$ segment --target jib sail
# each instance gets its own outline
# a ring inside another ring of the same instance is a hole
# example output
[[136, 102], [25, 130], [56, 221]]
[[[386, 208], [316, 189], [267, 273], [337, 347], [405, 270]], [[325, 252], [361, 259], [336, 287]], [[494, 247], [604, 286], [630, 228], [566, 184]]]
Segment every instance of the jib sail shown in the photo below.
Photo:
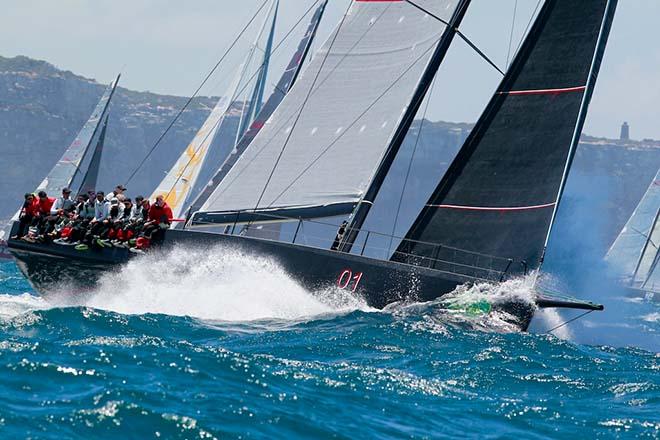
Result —
[[404, 240], [391, 259], [403, 262], [419, 262], [421, 258], [435, 259], [443, 248], [465, 250], [513, 260], [509, 273], [517, 274], [539, 267], [556, 210], [583, 125], [616, 7], [616, 0], [547, 0], [510, 68], [478, 122]]

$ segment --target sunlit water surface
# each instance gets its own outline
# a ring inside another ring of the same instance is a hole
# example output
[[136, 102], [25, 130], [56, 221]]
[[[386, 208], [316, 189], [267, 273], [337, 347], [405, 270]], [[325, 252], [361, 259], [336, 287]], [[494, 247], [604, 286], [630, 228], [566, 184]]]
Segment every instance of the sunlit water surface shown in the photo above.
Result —
[[[119, 273], [108, 275], [94, 292], [82, 295], [63, 289], [46, 297], [35, 296], [12, 262], [0, 262], [0, 430], [3, 438], [313, 438], [432, 438], [442, 436], [548, 438], [579, 438], [625, 436], [656, 438], [660, 435], [660, 355], [643, 349], [580, 345], [545, 334], [519, 334], [496, 317], [466, 316], [435, 303], [401, 305], [379, 312], [341, 291], [308, 293], [269, 261], [249, 259], [241, 255], [214, 255], [200, 262], [198, 256], [182, 252], [165, 259], [133, 261]], [[496, 295], [523, 295], [527, 284], [524, 280], [497, 287]], [[476, 298], [486, 293], [483, 286], [460, 292], [459, 296]], [[553, 325], [558, 318], [548, 315], [542, 325]], [[571, 338], [568, 327], [558, 336]]]

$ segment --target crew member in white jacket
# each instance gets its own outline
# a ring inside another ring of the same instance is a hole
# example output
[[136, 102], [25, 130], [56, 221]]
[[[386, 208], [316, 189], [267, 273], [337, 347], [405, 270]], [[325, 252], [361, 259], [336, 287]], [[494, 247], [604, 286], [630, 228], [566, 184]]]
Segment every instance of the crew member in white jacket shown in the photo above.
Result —
[[56, 199], [54, 203], [51, 208], [50, 215], [60, 215], [64, 213], [69, 213], [75, 210], [75, 202], [70, 198], [71, 190], [68, 188], [64, 188], [62, 191], [62, 196]]
[[110, 206], [110, 202], [106, 200], [103, 192], [99, 191], [96, 195], [96, 199], [94, 205], [95, 212], [94, 219], [96, 221], [102, 221], [108, 218]]

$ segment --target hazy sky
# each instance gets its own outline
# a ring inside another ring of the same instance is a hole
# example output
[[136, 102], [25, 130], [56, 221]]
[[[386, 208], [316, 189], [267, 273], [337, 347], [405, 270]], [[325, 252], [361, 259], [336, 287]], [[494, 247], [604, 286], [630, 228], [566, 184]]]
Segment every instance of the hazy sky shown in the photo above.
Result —
[[[0, 56], [24, 55], [48, 61], [61, 68], [108, 83], [118, 70], [123, 70], [122, 85], [131, 89], [189, 96], [263, 0], [196, 0], [192, 1], [158, 0], [0, 0]], [[619, 0], [619, 6], [585, 131], [593, 135], [617, 137], [621, 121], [628, 120], [633, 138], [660, 138], [657, 107], [660, 100], [660, 29], [656, 24], [660, 13], [660, 0]], [[457, 39], [439, 73], [428, 118], [454, 121], [475, 121], [498, 83], [500, 76]], [[501, 67], [505, 67], [515, 0], [474, 0], [461, 29]], [[208, 95], [221, 95], [256, 32], [256, 27], [242, 41], [202, 93]], [[280, 39], [314, 0], [282, 0], [276, 41]], [[350, 0], [331, 0], [315, 47], [324, 40], [343, 14]], [[514, 46], [518, 43], [538, 0], [517, 0]], [[303, 26], [298, 31], [274, 58], [271, 80], [276, 79], [297, 41]]]

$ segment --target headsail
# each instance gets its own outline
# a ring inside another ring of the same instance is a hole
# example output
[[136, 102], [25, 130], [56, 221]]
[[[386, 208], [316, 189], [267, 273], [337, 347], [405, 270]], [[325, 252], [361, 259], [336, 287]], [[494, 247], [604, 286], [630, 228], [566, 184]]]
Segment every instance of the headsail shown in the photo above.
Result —
[[650, 275], [650, 269], [658, 252], [660, 228], [658, 224], [658, 217], [660, 213], [660, 169], [631, 216], [607, 253], [605, 259], [612, 271], [621, 277], [638, 280], [638, 284]]
[[[229, 172], [192, 220], [203, 222], [224, 222], [226, 212], [250, 210], [285, 213], [297, 210], [302, 217], [326, 216], [329, 212], [349, 214], [364, 193], [408, 106], [424, 71], [447, 27], [403, 1], [380, 1], [354, 0], [349, 11], [301, 76], [298, 81], [249, 147]], [[433, 13], [449, 21], [460, 2], [456, 0], [419, 1]]]
[[[256, 42], [251, 48], [245, 60], [241, 65], [235, 78], [227, 92], [218, 102], [200, 129], [174, 165], [152, 194], [151, 200], [160, 195], [165, 195], [165, 199], [172, 211], [175, 218], [181, 217], [190, 202], [191, 193], [195, 186], [206, 160], [210, 148], [216, 136], [220, 131], [227, 115], [233, 103], [237, 100], [241, 85], [245, 77], [256, 48]], [[257, 37], [258, 41], [264, 28], [263, 26]], [[264, 53], [264, 59], [270, 54]], [[273, 6], [277, 4], [274, 0]], [[258, 82], [255, 87], [259, 86]]]
[[79, 168], [96, 134], [101, 123], [104, 119], [109, 104], [120, 78], [119, 74], [114, 81], [108, 86], [90, 117], [71, 144], [47, 176], [38, 187], [37, 190], [44, 190], [50, 195], [58, 195], [62, 188], [70, 186], [80, 169]]
[[87, 194], [97, 189], [97, 182], [105, 139], [109, 115], [106, 115], [105, 119], [92, 156], [86, 172], [84, 176], [77, 194]]
[[238, 160], [282, 101], [295, 82], [306, 58], [317, 31], [328, 1], [324, 0], [313, 15], [308, 27], [295, 52], [269, 98], [264, 104], [256, 117], [237, 145], [192, 204], [190, 210], [195, 213], [208, 199], [218, 185]]
[[393, 256], [394, 261], [414, 262], [419, 257], [437, 258], [437, 252], [443, 247], [456, 248], [515, 260], [508, 273], [521, 273], [539, 267], [554, 215], [582, 128], [616, 7], [617, 0], [547, 0], [510, 68], [478, 122], [409, 232]]

